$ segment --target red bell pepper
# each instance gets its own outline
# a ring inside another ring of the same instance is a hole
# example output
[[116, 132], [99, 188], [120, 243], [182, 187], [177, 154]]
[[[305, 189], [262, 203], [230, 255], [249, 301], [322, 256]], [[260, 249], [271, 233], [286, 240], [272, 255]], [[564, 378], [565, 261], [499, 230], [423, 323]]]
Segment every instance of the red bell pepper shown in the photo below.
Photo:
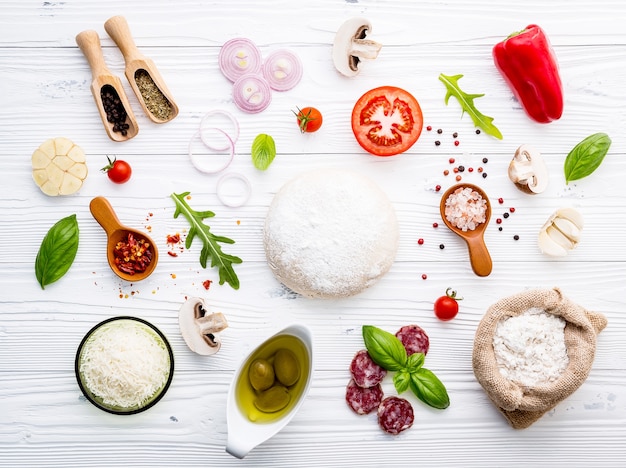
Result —
[[529, 25], [524, 30], [512, 34], [493, 48], [493, 57], [496, 66], [530, 118], [540, 123], [548, 123], [561, 117], [563, 110], [563, 97], [562, 86], [555, 54], [544, 31], [538, 25]]

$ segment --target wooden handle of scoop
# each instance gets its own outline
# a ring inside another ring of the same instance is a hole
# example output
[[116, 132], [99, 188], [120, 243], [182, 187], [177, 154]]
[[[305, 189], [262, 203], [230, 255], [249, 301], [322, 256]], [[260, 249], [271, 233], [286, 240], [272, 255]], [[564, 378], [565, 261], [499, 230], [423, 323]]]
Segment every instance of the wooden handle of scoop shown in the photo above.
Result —
[[492, 259], [482, 236], [480, 236], [474, 236], [466, 238], [468, 246], [470, 261], [473, 270], [475, 274], [482, 277], [487, 276], [492, 272]]
[[76, 42], [86, 58], [92, 71], [94, 79], [103, 75], [111, 75], [111, 74], [106, 65], [102, 51], [99, 37], [96, 31], [92, 30], [87, 30], [80, 33], [76, 36]]
[[93, 216], [109, 236], [119, 229], [128, 229], [121, 224], [108, 200], [102, 196], [98, 196], [91, 201], [89, 207]]
[[127, 63], [137, 59], [142, 59], [144, 58], [137, 48], [131, 34], [130, 29], [126, 20], [123, 16], [118, 15], [110, 18], [105, 22], [104, 27], [106, 31], [119, 48], [123, 55]]

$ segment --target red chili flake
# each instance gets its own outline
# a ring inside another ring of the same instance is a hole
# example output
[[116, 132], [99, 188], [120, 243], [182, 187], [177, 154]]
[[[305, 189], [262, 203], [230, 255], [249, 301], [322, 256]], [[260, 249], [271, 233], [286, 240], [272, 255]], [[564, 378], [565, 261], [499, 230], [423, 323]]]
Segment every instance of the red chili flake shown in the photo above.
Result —
[[512, 213], [516, 212], [515, 211], [515, 208], [513, 207], [512, 207], [508, 210]]
[[455, 140], [454, 143], [455, 146], [459, 146], [460, 142], [457, 140]]
[[425, 280], [427, 279], [427, 275], [426, 274], [422, 274], [422, 279]]
[[167, 253], [172, 257], [178, 257], [178, 254], [177, 253], [172, 251], [168, 251]]
[[240, 225], [241, 223], [240, 219], [239, 221], [238, 219], [236, 222], [237, 225]]
[[497, 218], [496, 221], [497, 224], [501, 224], [502, 223], [502, 219], [501, 218]]
[[114, 248], [114, 263], [119, 270], [130, 275], [133, 275], [138, 272], [142, 272], [146, 270], [152, 259], [152, 252], [150, 249], [150, 243], [143, 238], [136, 240], [133, 234], [129, 233], [126, 240], [119, 241]]
[[432, 129], [432, 125], [431, 127], [430, 125], [426, 127], [427, 131], [431, 131]]
[[419, 244], [417, 245], [422, 245], [424, 244], [424, 240], [425, 239], [421, 238], [419, 239], [418, 239], [417, 243]]
[[434, 222], [432, 226], [434, 227], [432, 228], [437, 228], [438, 227], [438, 223], [436, 222]]
[[435, 187], [435, 191], [438, 192], [441, 190], [441, 185], [436, 185]]
[[449, 175], [449, 170], [444, 170], [443, 173], [444, 177], [445, 176]]
[[205, 289], [205, 290], [209, 290], [210, 286], [212, 282], [211, 280], [204, 280], [202, 284]]
[[449, 161], [450, 164], [454, 164], [455, 160], [455, 158], [450, 158]]
[[461, 175], [457, 175], [456, 177], [456, 181], [460, 181], [462, 180], [462, 176]]
[[180, 242], [180, 235], [181, 234], [177, 233], [174, 235], [167, 235], [167, 240], [166, 240], [168, 244], [176, 244]]
[[502, 204], [504, 203], [504, 199], [503, 198], [499, 198], [498, 201], [501, 205]]

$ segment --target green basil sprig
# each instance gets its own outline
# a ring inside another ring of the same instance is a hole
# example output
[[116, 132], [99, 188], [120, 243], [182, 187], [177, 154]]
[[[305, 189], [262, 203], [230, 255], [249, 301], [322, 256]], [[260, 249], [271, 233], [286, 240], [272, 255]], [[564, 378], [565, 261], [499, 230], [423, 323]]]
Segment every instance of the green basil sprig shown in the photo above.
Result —
[[609, 136], [605, 133], [596, 133], [589, 136], [576, 145], [570, 152], [565, 160], [564, 167], [565, 178], [567, 184], [571, 181], [583, 178], [594, 172], [602, 162], [608, 151], [612, 142]]
[[396, 372], [393, 377], [394, 385], [399, 394], [410, 388], [419, 400], [434, 408], [445, 409], [451, 404], [445, 385], [437, 378], [433, 372], [423, 367], [425, 357], [423, 353], [414, 353], [408, 357], [403, 344], [395, 335], [371, 325], [363, 325], [362, 330], [363, 336], [366, 347], [373, 361], [387, 370]]
[[276, 149], [274, 140], [270, 135], [264, 134], [259, 134], [253, 141], [251, 149], [251, 155], [254, 166], [260, 170], [266, 170], [273, 161], [276, 155]]
[[79, 235], [79, 230], [76, 215], [74, 214], [60, 220], [52, 226], [44, 238], [42, 242], [35, 261], [35, 270], [36, 278], [43, 290], [46, 286], [58, 280], [65, 275], [73, 263], [78, 249]]

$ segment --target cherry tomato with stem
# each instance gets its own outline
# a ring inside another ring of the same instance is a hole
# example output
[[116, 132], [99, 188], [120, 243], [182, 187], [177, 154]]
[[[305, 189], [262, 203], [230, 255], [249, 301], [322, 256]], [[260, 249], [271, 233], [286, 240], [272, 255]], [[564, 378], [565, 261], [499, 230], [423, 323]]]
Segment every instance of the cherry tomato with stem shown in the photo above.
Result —
[[319, 130], [323, 122], [323, 118], [321, 112], [317, 109], [313, 107], [305, 107], [302, 109], [298, 108], [298, 112], [294, 112], [297, 118], [297, 122], [301, 132], [304, 133], [310, 133], [315, 132]]
[[132, 172], [131, 166], [127, 162], [122, 160], [117, 160], [115, 156], [112, 161], [107, 154], [108, 165], [101, 169], [104, 172], [106, 172], [110, 180], [115, 183], [120, 184], [125, 183], [131, 178]]
[[445, 296], [442, 296], [437, 299], [434, 304], [434, 312], [437, 318], [443, 321], [448, 321], [454, 318], [458, 314], [459, 306], [457, 301], [462, 300], [462, 297], [457, 297], [457, 292], [451, 288], [447, 288]]

